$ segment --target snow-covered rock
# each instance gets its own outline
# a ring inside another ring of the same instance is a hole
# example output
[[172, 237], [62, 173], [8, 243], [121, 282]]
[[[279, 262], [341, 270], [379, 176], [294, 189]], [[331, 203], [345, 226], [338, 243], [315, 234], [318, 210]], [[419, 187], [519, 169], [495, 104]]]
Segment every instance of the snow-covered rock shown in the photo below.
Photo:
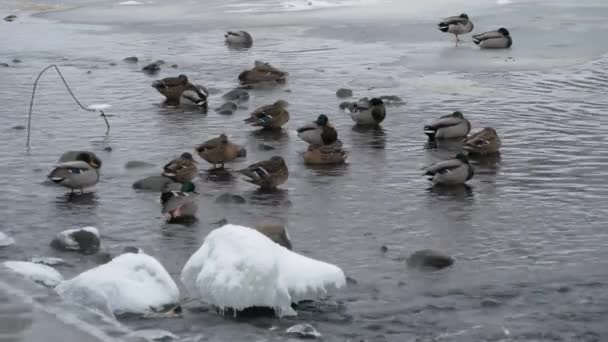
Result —
[[286, 330], [286, 334], [305, 339], [312, 339], [321, 338], [322, 334], [317, 331], [313, 326], [309, 324], [301, 323], [290, 327]]
[[11, 245], [15, 243], [15, 240], [11, 237], [7, 236], [5, 233], [1, 232], [0, 233], [0, 247], [6, 247]]
[[86, 304], [93, 299], [98, 307], [102, 304], [99, 310], [119, 314], [128, 313], [143, 314], [153, 311], [160, 311], [167, 307], [177, 304], [179, 299], [179, 291], [174, 281], [160, 263], [151, 256], [144, 254], [125, 253], [113, 259], [109, 262], [82, 273], [74, 278], [63, 282], [55, 289], [64, 299]]
[[165, 342], [179, 339], [179, 337], [172, 333], [168, 331], [157, 329], [146, 329], [142, 330], [138, 330], [128, 334], [126, 337], [129, 340], [152, 342], [153, 341], [160, 341]]
[[100, 239], [98, 230], [94, 227], [85, 227], [83, 228], [66, 230], [58, 233], [52, 241], [51, 246], [59, 250], [66, 251], [75, 251], [87, 254], [92, 254], [98, 252], [100, 245]]
[[291, 307], [291, 304], [303, 300], [313, 300], [327, 295], [328, 291], [345, 286], [345, 277], [343, 271], [337, 266], [303, 256], [293, 252], [275, 243], [265, 235], [252, 228], [228, 224], [211, 232], [206, 238], [200, 249], [193, 254], [182, 270], [181, 279], [190, 294], [205, 302], [217, 306], [220, 310], [233, 309], [238, 311], [252, 307], [271, 307], [280, 316], [297, 314]]
[[30, 280], [47, 287], [55, 287], [64, 280], [61, 274], [53, 268], [48, 266], [24, 261], [7, 261], [2, 264], [12, 271]]

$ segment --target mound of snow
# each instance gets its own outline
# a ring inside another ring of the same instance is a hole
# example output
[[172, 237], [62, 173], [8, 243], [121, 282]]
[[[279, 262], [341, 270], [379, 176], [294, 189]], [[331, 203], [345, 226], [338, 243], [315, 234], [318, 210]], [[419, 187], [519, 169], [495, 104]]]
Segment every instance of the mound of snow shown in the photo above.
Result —
[[97, 304], [101, 303], [97, 298], [101, 298], [103, 302], [107, 303], [107, 310], [115, 314], [131, 313], [142, 314], [159, 310], [178, 303], [179, 291], [174, 281], [160, 263], [151, 256], [144, 254], [125, 253], [107, 263], [82, 273], [74, 278], [63, 282], [55, 289], [66, 300], [70, 299], [85, 304], [94, 297]]
[[61, 274], [53, 268], [45, 265], [22, 261], [5, 261], [3, 265], [14, 272], [30, 280], [47, 287], [55, 287], [64, 280]]
[[324, 296], [331, 290], [345, 286], [345, 277], [343, 271], [337, 266], [303, 256], [293, 252], [275, 243], [257, 230], [246, 227], [229, 224], [215, 230], [208, 235], [200, 249], [191, 257], [182, 270], [181, 278], [189, 293], [203, 301], [216, 306], [222, 310], [228, 309], [241, 310], [252, 307], [271, 307], [279, 316], [288, 315], [296, 315], [295, 311], [291, 308], [291, 304], [303, 300], [313, 300]]
[[15, 240], [4, 233], [2, 232], [0, 232], [0, 247], [6, 247], [11, 245], [15, 243]]

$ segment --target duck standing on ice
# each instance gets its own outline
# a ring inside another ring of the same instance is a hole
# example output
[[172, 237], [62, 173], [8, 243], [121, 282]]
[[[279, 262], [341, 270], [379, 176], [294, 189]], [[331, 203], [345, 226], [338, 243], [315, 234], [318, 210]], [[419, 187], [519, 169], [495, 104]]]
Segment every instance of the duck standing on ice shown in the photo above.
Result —
[[460, 15], [447, 18], [438, 23], [438, 29], [443, 32], [455, 34], [456, 40], [458, 43], [460, 40], [458, 37], [458, 35], [469, 33], [473, 30], [474, 26], [468, 15], [464, 13]]

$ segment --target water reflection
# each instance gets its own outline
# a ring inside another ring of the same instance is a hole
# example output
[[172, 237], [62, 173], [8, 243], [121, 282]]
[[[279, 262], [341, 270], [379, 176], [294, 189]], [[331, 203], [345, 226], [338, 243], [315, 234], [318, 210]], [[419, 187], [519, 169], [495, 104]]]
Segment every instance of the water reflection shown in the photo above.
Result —
[[440, 197], [461, 198], [473, 198], [474, 195], [472, 187], [466, 184], [456, 185], [449, 185], [435, 184], [427, 189], [428, 192], [432, 194]]
[[361, 125], [354, 125], [351, 131], [357, 133], [351, 135], [354, 146], [368, 146], [375, 149], [386, 149], [386, 141], [387, 135], [385, 129], [380, 126], [376, 125], [365, 126]]
[[98, 203], [98, 197], [96, 192], [87, 192], [83, 193], [75, 192], [67, 192], [62, 196], [56, 197], [56, 202], [59, 208], [64, 208], [68, 207], [73, 204], [73, 205], [84, 206], [90, 206], [95, 207]]
[[287, 207], [291, 206], [291, 202], [289, 199], [289, 191], [284, 189], [275, 189], [271, 190], [263, 189], [256, 189], [256, 190], [244, 193], [244, 197], [249, 199], [249, 203], [256, 205], [273, 206]]
[[286, 130], [282, 129], [258, 129], [260, 130], [255, 130], [250, 133], [252, 136], [263, 141], [284, 141], [288, 140], [288, 134]]

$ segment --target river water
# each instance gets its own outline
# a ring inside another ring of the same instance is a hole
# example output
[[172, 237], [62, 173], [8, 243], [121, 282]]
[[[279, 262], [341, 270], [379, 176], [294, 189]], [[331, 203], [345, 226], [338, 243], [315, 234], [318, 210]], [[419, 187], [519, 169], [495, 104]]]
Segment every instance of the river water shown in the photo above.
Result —
[[[122, 319], [128, 329], [161, 328], [193, 341], [284, 341], [284, 329], [298, 322], [313, 323], [328, 341], [608, 341], [608, 204], [608, 117], [608, 23], [608, 5], [603, 1], [464, 1], [383, 1], [142, 1], [142, 5], [127, 6], [107, 1], [44, 1], [36, 3], [1, 0], [0, 14], [18, 13], [19, 21], [0, 24], [0, 61], [11, 65], [0, 69], [0, 193], [0, 230], [16, 239], [16, 245], [0, 249], [0, 260], [27, 260], [33, 256], [61, 256], [74, 266], [57, 268], [67, 278], [102, 262], [100, 257], [58, 253], [48, 246], [54, 233], [90, 224], [100, 229], [105, 253], [117, 254], [126, 246], [139, 246], [165, 266], [176, 281], [185, 262], [220, 219], [246, 225], [264, 222], [286, 223], [296, 252], [339, 265], [352, 280], [346, 289], [324, 301], [300, 309], [298, 318], [237, 319], [219, 316], [205, 304], [187, 304], [183, 319]], [[218, 183], [203, 176], [196, 181], [201, 195], [198, 222], [190, 226], [164, 224], [157, 194], [133, 191], [133, 181], [156, 172], [172, 157], [223, 131], [248, 149], [247, 159], [230, 166], [235, 169], [276, 154], [286, 158], [291, 177], [278, 193], [260, 194], [238, 179]], [[476, 128], [495, 126], [503, 141], [501, 159], [473, 163], [477, 171], [469, 186], [446, 191], [433, 190], [421, 175], [423, 166], [455, 154], [461, 147], [451, 144], [430, 148], [421, 129], [426, 122], [460, 109]], [[183, 73], [213, 90], [210, 109], [221, 105], [221, 94], [237, 85], [237, 75], [256, 60], [265, 60], [291, 73], [285, 88], [252, 92], [248, 107], [229, 117], [160, 107], [161, 97], [149, 84], [156, 79]], [[103, 160], [102, 177], [94, 193], [69, 199], [60, 188], [47, 184], [45, 177], [63, 151], [89, 148]], [[305, 167], [301, 154], [307, 148], [293, 131], [320, 113], [328, 114], [350, 154], [346, 166], [327, 169]], [[508, 27], [515, 41], [512, 50], [480, 52], [469, 39], [456, 47], [452, 38], [435, 30], [436, 19], [466, 11], [479, 31]], [[341, 87], [352, 88], [356, 96], [399, 95], [408, 104], [390, 108], [381, 129], [357, 130], [348, 116], [339, 111], [335, 90]], [[25, 149], [26, 131], [12, 128], [26, 123], [32, 84], [39, 70], [57, 63], [82, 103], [111, 103], [109, 136], [101, 118], [78, 109], [53, 73], [42, 78], [34, 109], [31, 150]], [[282, 134], [261, 137], [241, 122], [251, 110], [283, 98], [290, 103], [291, 120]], [[407, 269], [404, 258], [422, 248], [436, 249], [454, 256], [457, 262], [449, 269], [431, 273]], [[223, 31], [234, 28], [249, 29], [256, 44], [248, 51], [228, 50], [223, 44]], [[161, 73], [151, 77], [139, 71], [144, 61], [166, 60]], [[214, 200], [225, 192], [245, 197], [247, 204], [218, 204]], [[129, 171], [124, 167], [128, 160], [144, 160], [157, 166]], [[122, 59], [133, 54], [142, 60], [139, 65], [123, 64]], [[272, 152], [259, 148], [260, 142], [276, 147]], [[27, 14], [43, 9], [57, 10], [31, 16]]]

